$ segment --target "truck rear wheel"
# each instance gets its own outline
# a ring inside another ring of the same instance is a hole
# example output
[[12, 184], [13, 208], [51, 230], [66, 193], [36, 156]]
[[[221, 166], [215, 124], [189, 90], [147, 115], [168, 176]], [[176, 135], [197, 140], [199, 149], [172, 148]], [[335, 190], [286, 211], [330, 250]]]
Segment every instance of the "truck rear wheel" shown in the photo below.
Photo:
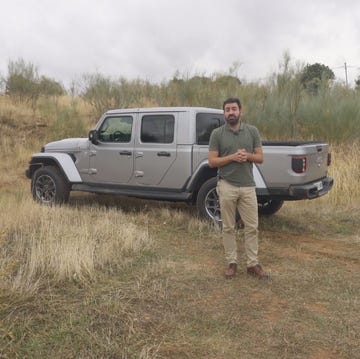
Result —
[[[217, 183], [217, 179], [218, 178], [214, 177], [207, 180], [201, 187], [198, 193], [197, 200], [197, 206], [199, 214], [202, 218], [209, 220], [218, 226], [222, 225], [220, 208], [219, 199], [216, 190]], [[236, 226], [240, 228], [242, 225], [241, 219], [238, 211], [236, 211], [235, 220]]]
[[34, 200], [35, 200], [43, 204], [60, 204], [68, 202], [70, 193], [70, 186], [58, 168], [54, 166], [44, 166], [46, 167], [41, 167], [35, 171], [32, 177], [31, 185], [31, 189]]
[[196, 204], [198, 209], [199, 215], [203, 218], [207, 219], [217, 224], [221, 221], [220, 208], [218, 196], [216, 190], [217, 183], [217, 179], [218, 178], [214, 177], [209, 179], [201, 186], [197, 196]]
[[[200, 216], [213, 222], [216, 224], [221, 224], [221, 214], [219, 201], [218, 196], [216, 190], [217, 182], [217, 178], [213, 177], [206, 181], [201, 187], [198, 193], [196, 203], [198, 210]], [[258, 199], [258, 213], [261, 215], [271, 215], [278, 211], [283, 205], [283, 201], [274, 199]], [[236, 222], [238, 223], [240, 220], [240, 216], [238, 212], [236, 214]]]

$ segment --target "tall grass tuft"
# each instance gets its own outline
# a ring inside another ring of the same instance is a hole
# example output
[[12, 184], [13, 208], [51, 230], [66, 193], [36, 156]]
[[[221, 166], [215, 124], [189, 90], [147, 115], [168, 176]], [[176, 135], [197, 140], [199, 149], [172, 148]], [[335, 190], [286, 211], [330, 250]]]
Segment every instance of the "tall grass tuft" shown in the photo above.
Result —
[[152, 241], [146, 228], [142, 230], [133, 224], [129, 216], [116, 209], [107, 209], [96, 205], [84, 208], [66, 206], [58, 207], [52, 207], [40, 206], [28, 198], [21, 198], [17, 200], [9, 196], [1, 199], [0, 206], [1, 213], [6, 213], [7, 221], [2, 217], [3, 222], [0, 247], [1, 258], [0, 273], [3, 279], [2, 284], [13, 290], [31, 292], [35, 291], [49, 279], [53, 284], [65, 281], [77, 281], [81, 282], [95, 278], [97, 271], [113, 271], [129, 265], [143, 252], [152, 249]]
[[360, 187], [358, 184], [360, 181], [360, 144], [356, 142], [356, 143], [332, 146], [331, 150], [332, 156], [332, 164], [329, 169], [329, 173], [334, 179], [334, 187], [327, 197], [327, 200], [331, 206], [339, 207], [352, 207], [356, 208], [359, 204], [360, 200]]

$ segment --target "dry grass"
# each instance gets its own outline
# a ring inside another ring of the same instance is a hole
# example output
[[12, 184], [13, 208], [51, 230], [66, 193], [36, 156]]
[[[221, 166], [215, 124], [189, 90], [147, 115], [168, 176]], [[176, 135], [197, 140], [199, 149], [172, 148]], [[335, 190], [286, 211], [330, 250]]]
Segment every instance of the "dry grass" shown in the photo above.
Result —
[[2, 280], [2, 285], [13, 291], [20, 291], [35, 292], [44, 281], [50, 280], [55, 284], [62, 281], [81, 281], [93, 279], [97, 269], [111, 270], [115, 267], [128, 266], [141, 252], [152, 249], [152, 242], [146, 227], [142, 230], [134, 224], [131, 216], [123, 214], [120, 210], [101, 208], [91, 205], [86, 208], [78, 208], [70, 206], [54, 207], [38, 206], [30, 197], [23, 194], [19, 198], [9, 195], [2, 199], [0, 203], [0, 211], [6, 215], [2, 228], [4, 246], [2, 247], [0, 271], [7, 280]]
[[334, 206], [342, 205], [355, 206], [359, 204], [360, 200], [360, 186], [358, 185], [360, 181], [360, 143], [354, 143], [352, 144], [346, 144], [335, 146], [331, 149], [332, 157], [332, 165], [330, 168], [330, 174], [335, 180], [333, 190], [329, 197], [330, 204]]
[[[359, 281], [359, 264], [360, 224], [357, 215], [345, 216], [349, 212], [322, 210], [317, 201], [301, 202], [302, 206], [289, 203], [275, 216], [260, 220], [260, 245], [262, 262], [272, 274], [272, 282], [263, 282], [247, 277], [242, 268], [236, 280], [225, 281], [222, 274], [224, 267], [223, 251], [218, 232], [206, 223], [195, 219], [193, 209], [183, 205], [91, 195], [75, 195], [68, 206], [51, 208], [39, 206], [32, 201], [28, 191], [9, 191], [1, 200], [2, 225], [1, 240], [0, 347], [2, 357], [134, 358], [355, 358], [360, 355], [358, 344], [360, 330]], [[239, 247], [241, 263], [245, 263], [240, 232]], [[342, 231], [336, 232], [337, 225], [330, 223], [344, 220]]]

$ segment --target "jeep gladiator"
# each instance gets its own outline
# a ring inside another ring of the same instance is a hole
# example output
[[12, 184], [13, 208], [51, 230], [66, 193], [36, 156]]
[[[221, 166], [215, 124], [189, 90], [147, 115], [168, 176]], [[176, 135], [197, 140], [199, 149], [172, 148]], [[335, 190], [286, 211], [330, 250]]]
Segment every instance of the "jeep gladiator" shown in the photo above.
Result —
[[[195, 107], [163, 107], [161, 108], [147, 108], [110, 110], [103, 114], [95, 128], [89, 132], [88, 138], [73, 138], [47, 143], [40, 152], [32, 155], [26, 175], [31, 181], [31, 191], [34, 199], [44, 204], [64, 203], [68, 201], [71, 191], [83, 191], [101, 194], [112, 194], [159, 200], [187, 202], [196, 205], [201, 216], [217, 222], [221, 220], [218, 199], [216, 192], [217, 170], [209, 167], [207, 158], [209, 137], [213, 129], [224, 124], [223, 110]], [[259, 210], [259, 214], [272, 214], [280, 209], [284, 201], [293, 200], [313, 199], [326, 194], [332, 187], [334, 180], [326, 175], [331, 158], [328, 144], [321, 142], [268, 142], [263, 142], [264, 162], [253, 166]]]

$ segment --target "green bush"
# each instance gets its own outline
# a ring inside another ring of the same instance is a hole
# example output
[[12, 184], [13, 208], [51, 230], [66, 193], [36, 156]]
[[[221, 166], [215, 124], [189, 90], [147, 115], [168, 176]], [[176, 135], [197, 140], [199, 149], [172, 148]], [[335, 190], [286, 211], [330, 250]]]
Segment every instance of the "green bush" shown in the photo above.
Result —
[[38, 100], [40, 96], [60, 96], [65, 94], [65, 90], [60, 83], [48, 78], [44, 76], [39, 76], [37, 68], [31, 63], [27, 63], [22, 59], [15, 61], [9, 61], [8, 66], [8, 72], [7, 77], [3, 78], [2, 82], [5, 84], [5, 93], [17, 101], [21, 102], [25, 102], [31, 105], [32, 109], [35, 110]]
[[[322, 140], [333, 143], [352, 142], [358, 141], [360, 136], [360, 91], [333, 83], [326, 77], [317, 80], [317, 93], [310, 92], [304, 85], [304, 66], [292, 65], [290, 57], [286, 52], [278, 71], [273, 73], [266, 81], [261, 83], [241, 81], [237, 75], [237, 64], [227, 72], [208, 75], [200, 74], [192, 76], [176, 73], [172, 79], [159, 84], [139, 79], [131, 80], [123, 78], [113, 79], [98, 73], [82, 75], [79, 95], [86, 103], [91, 105], [93, 116], [97, 118], [108, 109], [117, 108], [169, 106], [197, 106], [221, 108], [225, 97], [239, 97], [243, 104], [244, 120], [257, 126], [265, 140]], [[58, 106], [57, 96], [63, 94], [61, 85], [55, 81], [39, 76], [36, 67], [19, 59], [17, 62], [9, 62], [9, 74], [3, 81], [6, 85], [6, 91], [10, 96], [29, 104], [46, 119], [50, 119], [52, 136], [58, 137], [81, 135], [86, 135], [87, 131], [85, 116], [90, 114], [81, 112], [76, 104], [81, 100], [73, 94], [73, 101], [65, 106]]]

